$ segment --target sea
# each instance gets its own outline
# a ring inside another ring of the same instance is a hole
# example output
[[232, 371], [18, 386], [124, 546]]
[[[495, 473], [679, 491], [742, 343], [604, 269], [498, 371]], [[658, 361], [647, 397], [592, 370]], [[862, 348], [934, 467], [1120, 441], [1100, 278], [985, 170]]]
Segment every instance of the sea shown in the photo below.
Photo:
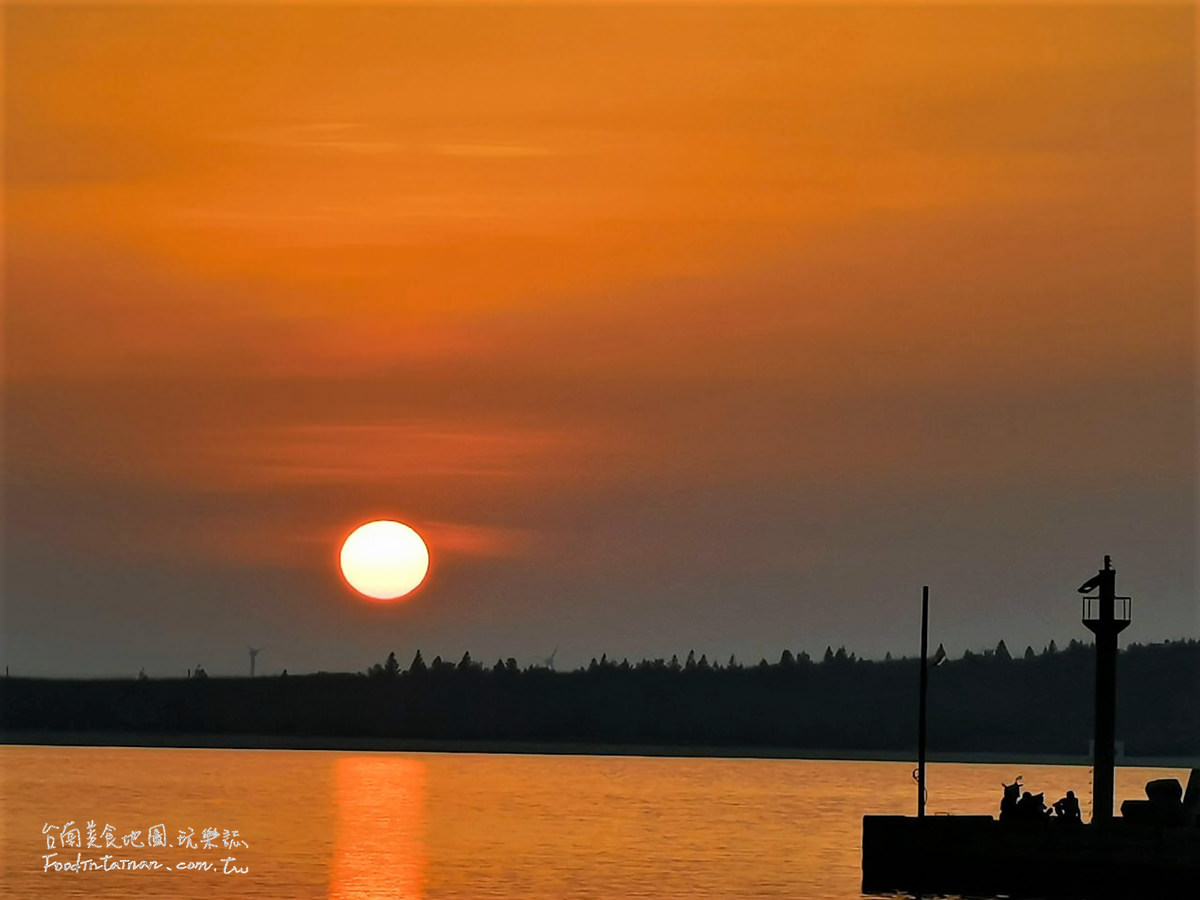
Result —
[[[17, 900], [73, 898], [169, 898], [173, 900], [427, 900], [564, 900], [789, 898], [859, 900], [861, 893], [861, 824], [863, 814], [913, 814], [917, 802], [912, 762], [570, 755], [2, 746], [0, 750], [0, 895]], [[928, 813], [996, 814], [1003, 784], [1020, 775], [1027, 789], [1045, 793], [1048, 804], [1071, 788], [1084, 800], [1091, 796], [1090, 768], [1077, 766], [934, 763], [927, 773]], [[1118, 768], [1116, 801], [1142, 796], [1147, 779], [1186, 776], [1184, 769]]]

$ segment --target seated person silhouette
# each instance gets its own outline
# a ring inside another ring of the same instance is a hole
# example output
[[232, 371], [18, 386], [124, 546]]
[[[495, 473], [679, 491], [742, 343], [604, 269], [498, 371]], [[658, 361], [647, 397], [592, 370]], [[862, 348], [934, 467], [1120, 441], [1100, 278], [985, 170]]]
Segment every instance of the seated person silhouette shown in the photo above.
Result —
[[1016, 810], [1016, 818], [1022, 821], [1035, 821], [1044, 819], [1048, 813], [1044, 803], [1044, 793], [1034, 795], [1026, 791], [1018, 802]]
[[1053, 809], [1059, 820], [1067, 822], [1081, 823], [1081, 815], [1078, 800], [1073, 791], [1068, 790], [1065, 796], [1053, 804]]

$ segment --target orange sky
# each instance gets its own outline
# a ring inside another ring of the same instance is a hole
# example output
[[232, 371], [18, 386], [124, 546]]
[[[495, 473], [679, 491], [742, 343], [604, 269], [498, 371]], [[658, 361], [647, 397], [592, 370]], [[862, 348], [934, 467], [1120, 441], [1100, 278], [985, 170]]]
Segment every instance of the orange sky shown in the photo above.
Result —
[[[233, 585], [295, 656], [353, 668], [378, 640], [327, 571], [336, 538], [366, 514], [395, 514], [427, 532], [440, 566], [419, 600], [391, 613], [397, 651], [424, 643], [505, 656], [567, 641], [580, 655], [687, 652], [642, 636], [670, 629], [719, 656], [809, 640], [789, 605], [797, 595], [852, 595], [817, 614], [813, 640], [893, 649], [893, 620], [877, 608], [898, 568], [915, 584], [944, 577], [971, 594], [949, 618], [966, 643], [1008, 628], [964, 558], [1023, 569], [1019, 607], [1042, 610], [1028, 590], [1057, 597], [1060, 564], [1081, 581], [1105, 551], [1138, 570], [1160, 608], [1157, 635], [1194, 626], [1194, 490], [1194, 11], [1187, 7], [823, 7], [11, 7], [6, 10], [6, 531], [17, 560], [5, 589], [8, 615], [37, 646], [71, 645], [106, 608], [135, 616], [139, 581], [184, 585], [195, 609], [225, 609]], [[1075, 609], [1065, 602], [1052, 618], [1023, 625], [1030, 635], [1073, 636]], [[195, 650], [223, 659], [223, 631], [202, 626]], [[322, 657], [317, 635], [346, 617], [338, 652]], [[38, 576], [45, 559], [71, 559], [55, 580]], [[284, 626], [283, 584], [303, 613]], [[78, 633], [56, 632], [64, 610]]]

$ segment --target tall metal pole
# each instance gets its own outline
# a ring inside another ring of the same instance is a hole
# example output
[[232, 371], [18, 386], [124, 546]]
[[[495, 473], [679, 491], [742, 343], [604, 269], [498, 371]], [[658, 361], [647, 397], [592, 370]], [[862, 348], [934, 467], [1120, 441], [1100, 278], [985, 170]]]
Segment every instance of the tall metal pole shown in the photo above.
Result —
[[927, 665], [928, 637], [928, 615], [929, 587], [924, 585], [922, 602], [920, 673], [918, 741], [918, 817], [924, 817], [926, 798], [925, 784], [926, 762], [926, 701], [928, 670]]

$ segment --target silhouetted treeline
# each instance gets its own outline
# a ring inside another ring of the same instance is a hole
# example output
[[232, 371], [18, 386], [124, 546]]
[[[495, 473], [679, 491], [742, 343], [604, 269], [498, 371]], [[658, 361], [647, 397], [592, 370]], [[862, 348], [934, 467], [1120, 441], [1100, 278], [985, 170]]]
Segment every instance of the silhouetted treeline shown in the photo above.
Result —
[[[10, 731], [132, 732], [170, 734], [219, 734], [782, 747], [906, 752], [914, 746], [918, 672], [916, 659], [865, 660], [830, 647], [819, 661], [786, 650], [774, 664], [711, 663], [706, 657], [617, 663], [604, 657], [572, 673], [519, 665], [513, 658], [484, 667], [467, 654], [456, 663], [416, 656], [405, 670], [392, 655], [360, 674], [293, 675], [284, 677], [99, 680], [0, 679], [0, 727]], [[935, 669], [929, 680], [929, 746], [932, 751], [1084, 754], [1092, 733], [1094, 656], [1091, 646], [1075, 641], [1065, 648], [1011, 654], [1002, 642], [988, 653], [968, 653]], [[1200, 754], [1200, 642], [1189, 640], [1126, 648], [1119, 656], [1117, 734], [1131, 756]]]

